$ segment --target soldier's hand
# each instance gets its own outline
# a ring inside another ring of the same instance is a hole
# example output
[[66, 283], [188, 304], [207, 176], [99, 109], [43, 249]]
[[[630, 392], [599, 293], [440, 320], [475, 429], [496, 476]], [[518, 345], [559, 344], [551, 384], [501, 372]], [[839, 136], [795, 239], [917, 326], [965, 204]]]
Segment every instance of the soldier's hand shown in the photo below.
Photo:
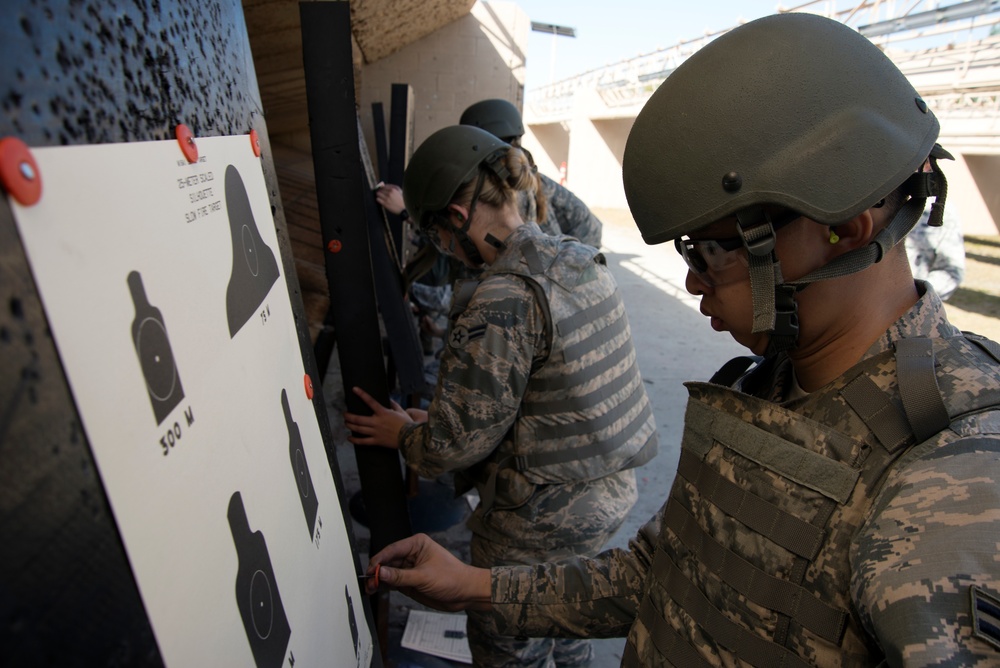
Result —
[[375, 197], [379, 205], [380, 205], [388, 211], [394, 214], [400, 214], [405, 207], [401, 188], [393, 184], [384, 184], [376, 190]]
[[[367, 573], [373, 575], [378, 565], [378, 584], [398, 590], [417, 601], [432, 608], [448, 611], [456, 611], [468, 609], [487, 610], [491, 608], [491, 573], [489, 569], [478, 568], [465, 564], [424, 534], [418, 534], [389, 545], [371, 558]], [[375, 578], [367, 578], [366, 583], [367, 594], [372, 594], [376, 589]]]
[[399, 448], [399, 434], [402, 427], [415, 421], [394, 401], [390, 401], [391, 407], [387, 409], [359, 387], [354, 387], [353, 391], [372, 411], [372, 416], [366, 416], [345, 412], [344, 416], [345, 424], [352, 432], [348, 437], [349, 441], [357, 445], [376, 445], [395, 449]]

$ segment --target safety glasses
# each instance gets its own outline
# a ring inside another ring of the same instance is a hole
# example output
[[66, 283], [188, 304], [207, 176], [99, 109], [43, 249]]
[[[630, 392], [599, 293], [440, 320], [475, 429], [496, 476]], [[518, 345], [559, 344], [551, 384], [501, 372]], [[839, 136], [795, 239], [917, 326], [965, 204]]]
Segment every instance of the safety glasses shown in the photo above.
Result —
[[[693, 239], [679, 238], [674, 240], [675, 248], [684, 259], [689, 269], [697, 275], [700, 280], [710, 286], [714, 286], [740, 279], [747, 275], [745, 270], [749, 265], [743, 237], [736, 236], [722, 239]], [[776, 231], [802, 216], [792, 210], [770, 218], [772, 227]]]

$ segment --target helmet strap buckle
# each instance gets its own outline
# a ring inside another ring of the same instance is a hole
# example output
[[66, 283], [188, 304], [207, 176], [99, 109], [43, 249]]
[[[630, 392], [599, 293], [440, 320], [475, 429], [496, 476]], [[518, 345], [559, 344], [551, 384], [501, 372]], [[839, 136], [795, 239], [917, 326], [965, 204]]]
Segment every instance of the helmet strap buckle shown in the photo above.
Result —
[[771, 254], [775, 246], [775, 233], [769, 216], [759, 206], [739, 211], [736, 215], [738, 223], [737, 227], [738, 233], [744, 245], [751, 256], [763, 257]]

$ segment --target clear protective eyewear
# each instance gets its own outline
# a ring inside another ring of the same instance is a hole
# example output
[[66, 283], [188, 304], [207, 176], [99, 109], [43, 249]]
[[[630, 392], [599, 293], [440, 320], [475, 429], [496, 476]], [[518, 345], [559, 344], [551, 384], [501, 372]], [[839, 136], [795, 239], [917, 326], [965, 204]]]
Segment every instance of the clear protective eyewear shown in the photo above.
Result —
[[[674, 240], [675, 247], [691, 271], [697, 275], [699, 280], [710, 286], [714, 286], [738, 280], [748, 275], [745, 269], [750, 266], [742, 235], [721, 239], [694, 239], [678, 238]], [[789, 211], [770, 219], [773, 230], [776, 231], [802, 216], [796, 212]]]

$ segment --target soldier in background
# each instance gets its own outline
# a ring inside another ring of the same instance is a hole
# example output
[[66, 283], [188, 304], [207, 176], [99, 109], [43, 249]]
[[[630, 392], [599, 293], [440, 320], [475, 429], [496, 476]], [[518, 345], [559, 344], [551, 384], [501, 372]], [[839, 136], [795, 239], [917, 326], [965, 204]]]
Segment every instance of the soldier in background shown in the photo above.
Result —
[[[601, 248], [602, 223], [577, 196], [559, 183], [538, 172], [538, 186], [536, 192], [525, 191], [520, 197], [521, 213], [524, 220], [537, 222], [542, 231], [551, 235], [566, 234], [596, 248]], [[464, 111], [460, 119], [460, 124], [480, 127], [513, 146], [520, 147], [524, 128], [520, 113], [512, 103], [503, 99], [488, 99], [473, 104]], [[532, 163], [533, 168], [537, 171], [530, 154], [525, 151]]]
[[647, 243], [672, 242], [688, 264], [687, 290], [701, 298], [701, 312], [762, 360], [727, 364], [709, 383], [691, 383], [677, 474], [666, 504], [625, 549], [538, 566], [477, 569], [465, 565], [423, 535], [401, 541], [372, 556], [369, 570], [382, 563], [381, 581], [437, 608], [482, 610], [507, 634], [627, 637], [623, 666], [1000, 665], [1000, 350], [998, 344], [951, 326], [936, 292], [912, 277], [901, 241], [933, 197], [932, 224], [941, 214], [947, 188], [936, 161], [950, 156], [936, 143], [940, 124], [900, 71], [876, 46], [842, 23], [812, 14], [786, 13], [751, 21], [717, 38], [680, 65], [653, 94], [635, 121], [625, 149], [623, 175], [631, 212]]
[[930, 214], [930, 207], [926, 207], [915, 227], [907, 236], [905, 241], [906, 251], [914, 278], [928, 281], [943, 301], [947, 301], [963, 281], [965, 272], [965, 253], [961, 222], [953, 206], [945, 209], [941, 225], [937, 227], [928, 225]]
[[[373, 411], [373, 416], [344, 415], [354, 444], [398, 448], [408, 465], [427, 478], [455, 470], [458, 494], [475, 485], [482, 500], [470, 519], [472, 563], [482, 567], [537, 563], [576, 555], [595, 556], [622, 523], [638, 497], [633, 468], [650, 460], [656, 452], [655, 424], [639, 370], [624, 307], [614, 279], [597, 250], [570, 237], [546, 235], [518, 215], [516, 192], [534, 188], [535, 175], [524, 153], [476, 127], [454, 126], [435, 132], [415, 152], [404, 175], [404, 199], [413, 220], [443, 253], [482, 270], [477, 278], [457, 282], [435, 395], [427, 411], [382, 407], [358, 387], [355, 391]], [[573, 666], [588, 662], [593, 652], [586, 640], [517, 639], [500, 637], [490, 614], [469, 613], [469, 641], [477, 666]]]

